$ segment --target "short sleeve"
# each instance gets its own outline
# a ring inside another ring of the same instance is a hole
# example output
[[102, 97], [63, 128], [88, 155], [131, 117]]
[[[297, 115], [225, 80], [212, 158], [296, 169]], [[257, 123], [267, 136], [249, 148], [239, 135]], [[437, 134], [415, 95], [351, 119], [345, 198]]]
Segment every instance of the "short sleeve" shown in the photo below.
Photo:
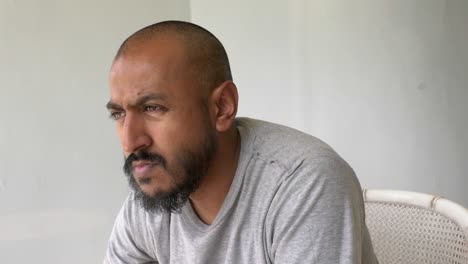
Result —
[[348, 264], [369, 263], [376, 263], [375, 256], [372, 261], [366, 262], [367, 255], [365, 247], [371, 246], [367, 240], [364, 219], [364, 209], [361, 188], [353, 171], [345, 161], [338, 157], [330, 157], [326, 156], [303, 161], [282, 181], [272, 202], [266, 222], [267, 238], [269, 242], [269, 252], [271, 263], [292, 263]]

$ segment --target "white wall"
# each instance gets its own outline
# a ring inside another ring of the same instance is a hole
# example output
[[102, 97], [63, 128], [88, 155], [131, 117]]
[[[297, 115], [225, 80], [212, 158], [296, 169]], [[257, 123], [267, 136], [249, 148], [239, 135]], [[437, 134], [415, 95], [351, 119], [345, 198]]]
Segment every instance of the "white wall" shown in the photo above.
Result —
[[225, 45], [231, 60], [234, 77], [240, 91], [240, 114], [286, 124], [320, 137], [334, 147], [355, 169], [364, 188], [391, 188], [441, 194], [468, 207], [468, 194], [465, 190], [468, 185], [468, 124], [467, 120], [468, 106], [468, 1], [460, 0], [367, 0], [349, 1], [327, 0], [273, 1], [262, 0], [256, 1], [241, 0], [237, 1], [191, 0], [191, 20], [206, 27], [218, 36]]
[[467, 185], [468, 125], [466, 116], [468, 95], [468, 2], [463, 0], [367, 0], [347, 1], [325, 0], [269, 1], [217, 1], [213, 0], [143, 1], [64, 1], [0, 0], [0, 263], [100, 263], [114, 218], [126, 193], [126, 182], [121, 170], [122, 156], [112, 122], [106, 119], [104, 105], [108, 100], [107, 73], [112, 56], [123, 38], [138, 28], [163, 19], [191, 19], [214, 32], [224, 43], [230, 56], [235, 79], [240, 89], [240, 114], [278, 122], [298, 128], [324, 139], [339, 151], [355, 168], [364, 187], [394, 188], [439, 193], [468, 206], [468, 195], [464, 190]]
[[104, 104], [108, 101], [107, 74], [114, 53], [124, 38], [137, 29], [163, 19], [189, 19], [189, 0], [155, 1], [151, 0], [133, 1], [90, 0], [74, 1], [30, 0], [22, 1], [0, 0], [0, 263], [101, 263], [112, 224], [127, 192], [125, 178], [121, 170], [123, 158], [112, 122], [108, 119]]

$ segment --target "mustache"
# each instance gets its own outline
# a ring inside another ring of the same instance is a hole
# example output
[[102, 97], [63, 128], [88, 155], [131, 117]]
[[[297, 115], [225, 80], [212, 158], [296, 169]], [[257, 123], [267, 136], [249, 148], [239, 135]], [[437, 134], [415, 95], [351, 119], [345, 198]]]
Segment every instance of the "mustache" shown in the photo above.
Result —
[[156, 165], [160, 165], [164, 168], [166, 168], [166, 162], [165, 158], [161, 155], [156, 153], [152, 153], [145, 150], [140, 150], [142, 151], [135, 152], [130, 154], [125, 160], [123, 168], [124, 172], [128, 175], [132, 175], [132, 173], [133, 165], [132, 167], [133, 162], [138, 161], [147, 161], [152, 163]]

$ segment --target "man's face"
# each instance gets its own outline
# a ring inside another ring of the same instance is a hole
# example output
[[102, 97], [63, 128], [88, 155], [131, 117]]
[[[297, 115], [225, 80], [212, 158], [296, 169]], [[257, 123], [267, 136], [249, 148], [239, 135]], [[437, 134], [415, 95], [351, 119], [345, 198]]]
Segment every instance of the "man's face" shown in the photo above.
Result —
[[129, 182], [143, 206], [150, 211], [178, 211], [187, 200], [189, 196], [199, 185], [217, 148], [217, 137], [209, 116], [207, 95], [203, 92], [191, 66], [187, 62], [183, 45], [175, 38], [167, 38], [150, 40], [143, 44], [136, 44], [125, 54], [114, 62], [110, 76], [110, 85], [111, 99], [108, 105], [112, 118], [116, 119], [117, 129], [126, 159], [124, 170], [129, 178]]

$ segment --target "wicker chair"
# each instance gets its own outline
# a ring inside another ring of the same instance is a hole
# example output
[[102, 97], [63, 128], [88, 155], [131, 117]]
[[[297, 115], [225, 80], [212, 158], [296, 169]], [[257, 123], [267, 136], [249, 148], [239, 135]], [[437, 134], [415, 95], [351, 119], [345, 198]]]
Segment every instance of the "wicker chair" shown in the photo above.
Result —
[[401, 191], [379, 190], [364, 190], [363, 194], [365, 203], [366, 221], [374, 247], [375, 252], [381, 264], [408, 263], [422, 264], [427, 263], [436, 264], [468, 264], [468, 210], [457, 204], [442, 197], [419, 193]]

